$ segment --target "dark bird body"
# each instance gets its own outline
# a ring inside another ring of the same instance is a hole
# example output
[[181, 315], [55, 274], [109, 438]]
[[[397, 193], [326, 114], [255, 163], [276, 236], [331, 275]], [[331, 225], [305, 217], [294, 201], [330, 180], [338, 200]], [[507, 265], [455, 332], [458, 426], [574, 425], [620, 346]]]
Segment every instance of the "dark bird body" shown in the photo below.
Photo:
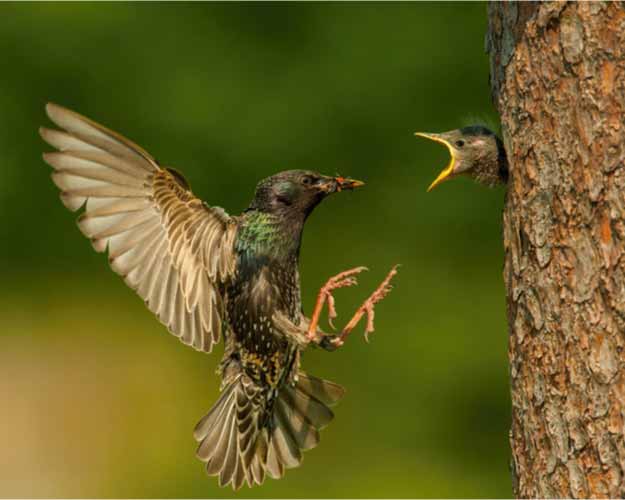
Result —
[[[61, 190], [62, 202], [73, 211], [86, 207], [77, 224], [99, 252], [108, 251], [110, 266], [144, 299], [148, 308], [184, 343], [208, 353], [223, 335], [225, 346], [220, 368], [222, 393], [208, 414], [197, 424], [194, 435], [200, 444], [197, 453], [210, 475], [219, 475], [220, 485], [262, 484], [266, 474], [279, 479], [286, 469], [301, 464], [302, 451], [318, 445], [320, 430], [334, 417], [329, 407], [343, 397], [344, 390], [336, 384], [307, 375], [300, 370], [300, 354], [315, 335], [304, 335], [311, 322], [302, 312], [298, 263], [303, 224], [316, 205], [329, 194], [361, 185], [358, 181], [297, 170], [282, 172], [259, 183], [252, 203], [241, 216], [229, 216], [219, 207], [210, 207], [194, 196], [182, 174], [158, 164], [152, 156], [131, 141], [67, 109], [49, 103], [47, 114], [62, 130], [40, 129], [43, 139], [60, 151], [44, 154], [44, 158], [55, 170], [53, 180]], [[360, 311], [360, 316], [387, 292], [389, 276], [381, 292]]]
[[241, 216], [235, 247], [238, 258], [238, 270], [233, 279], [225, 288], [226, 316], [232, 331], [232, 347], [228, 341], [227, 347], [232, 349], [244, 370], [259, 383], [275, 388], [293, 363], [295, 352], [287, 338], [274, 336], [272, 315], [278, 310], [297, 326], [301, 312], [298, 264], [297, 234], [293, 239], [281, 237], [285, 223], [279, 217], [252, 210]]
[[479, 183], [491, 187], [507, 183], [509, 174], [508, 162], [503, 143], [497, 135], [486, 127], [479, 125], [473, 125], [442, 133], [417, 133], [415, 134], [443, 144], [448, 148], [451, 157], [448, 166], [444, 169], [430, 186], [428, 191], [445, 181], [460, 175], [467, 175]]

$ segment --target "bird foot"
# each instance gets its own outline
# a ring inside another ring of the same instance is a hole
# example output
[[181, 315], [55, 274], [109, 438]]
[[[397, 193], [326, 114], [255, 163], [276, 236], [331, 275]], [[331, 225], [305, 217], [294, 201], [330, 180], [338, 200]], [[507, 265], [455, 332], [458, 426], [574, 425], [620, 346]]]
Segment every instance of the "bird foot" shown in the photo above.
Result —
[[364, 335], [366, 341], [369, 342], [369, 334], [374, 331], [374, 316], [375, 318], [374, 306], [384, 298], [392, 289], [390, 282], [397, 273], [397, 264], [391, 270], [385, 278], [376, 289], [363, 303], [357, 310], [350, 321], [343, 329], [340, 335], [328, 341], [337, 348], [344, 344], [346, 338], [359, 322], [362, 317], [366, 314], [367, 317]]
[[334, 329], [333, 321], [337, 316], [335, 305], [335, 300], [331, 292], [337, 289], [357, 285], [357, 280], [356, 275], [368, 269], [364, 266], [360, 266], [349, 270], [344, 271], [328, 279], [319, 291], [316, 302], [307, 333], [307, 337], [310, 342], [319, 343], [319, 337], [317, 328], [323, 307], [327, 302], [328, 312], [328, 321], [331, 327]]

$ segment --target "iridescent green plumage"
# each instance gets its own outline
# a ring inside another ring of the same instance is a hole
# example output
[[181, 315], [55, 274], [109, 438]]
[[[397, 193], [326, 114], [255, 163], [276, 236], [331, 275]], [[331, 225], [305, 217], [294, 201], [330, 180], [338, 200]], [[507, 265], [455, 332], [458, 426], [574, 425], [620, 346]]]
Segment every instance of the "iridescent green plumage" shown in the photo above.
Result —
[[283, 218], [273, 214], [250, 210], [241, 216], [237, 237], [235, 245], [235, 249], [240, 258], [249, 259], [261, 259], [285, 257], [294, 250], [293, 244], [300, 242], [295, 242], [285, 234], [287, 229]]

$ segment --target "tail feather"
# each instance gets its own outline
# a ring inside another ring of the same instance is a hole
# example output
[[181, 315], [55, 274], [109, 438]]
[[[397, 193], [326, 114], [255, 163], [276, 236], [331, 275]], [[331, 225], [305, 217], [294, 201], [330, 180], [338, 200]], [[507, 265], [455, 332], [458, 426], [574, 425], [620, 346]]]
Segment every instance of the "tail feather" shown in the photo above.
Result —
[[326, 405], [331, 406], [337, 403], [345, 394], [345, 389], [341, 386], [335, 383], [315, 377], [309, 375], [301, 371], [298, 375], [297, 389], [315, 398]]
[[302, 460], [302, 456], [301, 451], [293, 436], [293, 432], [290, 421], [286, 420], [280, 413], [278, 407], [274, 412], [274, 428], [272, 440], [281, 463], [287, 468], [293, 468], [299, 466]]
[[[207, 471], [209, 475], [215, 475], [221, 472], [224, 466], [231, 433], [236, 422], [234, 406], [230, 405], [223, 419], [217, 421], [203, 442], [204, 448], [207, 451], [206, 458], [202, 457], [203, 460], [207, 462]], [[230, 399], [226, 399], [226, 403], [230, 401]]]
[[277, 410], [283, 413], [285, 419], [287, 419], [293, 432], [293, 435], [298, 445], [303, 451], [314, 448], [319, 443], [319, 432], [302, 414], [294, 410], [282, 399], [280, 399], [277, 404]]
[[232, 478], [233, 487], [236, 487], [236, 485], [243, 485], [244, 481], [247, 481], [248, 485], [250, 485], [250, 481], [247, 477], [246, 471], [248, 471], [243, 464], [243, 462], [239, 460], [236, 464], [236, 468]]
[[195, 428], [194, 437], [200, 442], [196, 456], [206, 463], [206, 470], [209, 475], [218, 475], [220, 487], [230, 484], [236, 490], [246, 483], [250, 486], [263, 484], [266, 474], [275, 479], [282, 478], [286, 469], [299, 466], [303, 460], [302, 451], [315, 447], [319, 441], [319, 430], [331, 421], [333, 414], [328, 406], [336, 403], [344, 394], [344, 389], [338, 385], [300, 372], [293, 386], [283, 387], [275, 401], [269, 403], [266, 389], [259, 386], [243, 373], [239, 373], [229, 381], [221, 396], [206, 416], [202, 418]]
[[222, 487], [230, 483], [238, 463], [237, 434], [237, 427], [235, 423], [234, 425], [230, 425], [229, 440], [226, 445], [226, 451], [223, 462], [223, 466], [221, 469], [219, 477], [219, 485]]
[[224, 400], [220, 399], [213, 409], [216, 410], [213, 414], [213, 418], [207, 419], [203, 426], [207, 431], [201, 434], [196, 427], [196, 439], [202, 438], [202, 441], [196, 453], [201, 460], [208, 462], [217, 451], [216, 444], [220, 442], [222, 437], [226, 431], [225, 427], [231, 422], [232, 407], [229, 403], [231, 398], [224, 398]]
[[224, 404], [224, 401], [232, 396], [232, 385], [224, 391], [208, 413], [199, 421], [194, 430], [194, 436], [196, 440], [200, 440], [200, 438], [205, 437], [209, 431], [213, 428], [216, 421], [221, 420], [224, 413], [231, 405]]
[[284, 474], [284, 466], [280, 461], [274, 440], [272, 440], [269, 445], [269, 449], [267, 457], [266, 469], [269, 476], [274, 479], [280, 479]]
[[315, 398], [298, 389], [296, 385], [295, 389], [291, 387], [285, 388], [282, 392], [282, 397], [285, 402], [295, 413], [299, 413], [313, 426], [318, 429], [325, 427], [332, 420], [334, 415], [330, 408]]
[[[251, 461], [249, 471], [252, 473], [248, 475], [248, 486], [252, 487], [255, 483], [259, 485], [263, 484], [265, 477], [265, 468], [262, 464], [259, 456], [255, 455]], [[250, 476], [251, 475], [251, 482], [250, 480]]]

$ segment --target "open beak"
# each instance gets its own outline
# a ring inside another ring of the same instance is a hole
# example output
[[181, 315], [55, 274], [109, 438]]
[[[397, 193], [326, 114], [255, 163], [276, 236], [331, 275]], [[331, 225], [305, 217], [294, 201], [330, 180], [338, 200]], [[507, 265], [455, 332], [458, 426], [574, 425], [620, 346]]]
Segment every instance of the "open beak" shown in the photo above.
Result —
[[442, 170], [438, 176], [430, 185], [427, 190], [428, 192], [446, 180], [449, 179], [454, 170], [455, 160], [454, 151], [449, 142], [442, 138], [441, 134], [430, 133], [426, 133], [418, 132], [414, 135], [426, 138], [445, 145], [448, 149], [450, 153], [450, 160], [447, 166]]
[[365, 183], [361, 181], [348, 178], [340, 177], [342, 176], [338, 176], [333, 179], [336, 181], [337, 191], [347, 190], [351, 190], [365, 185]]

